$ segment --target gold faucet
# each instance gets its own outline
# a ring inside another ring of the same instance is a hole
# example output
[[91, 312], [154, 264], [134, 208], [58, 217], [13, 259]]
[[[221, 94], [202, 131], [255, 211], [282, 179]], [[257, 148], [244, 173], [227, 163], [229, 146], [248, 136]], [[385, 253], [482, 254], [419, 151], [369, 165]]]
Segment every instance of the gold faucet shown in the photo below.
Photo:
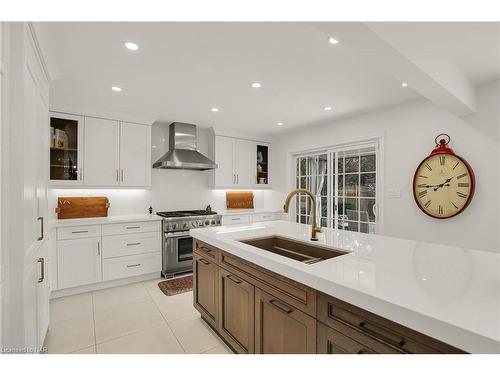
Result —
[[305, 189], [295, 189], [288, 194], [285, 201], [283, 209], [286, 214], [289, 208], [290, 200], [294, 195], [303, 193], [309, 196], [311, 200], [312, 208], [311, 217], [312, 221], [312, 225], [311, 240], [314, 241], [318, 241], [317, 234], [322, 232], [321, 226], [317, 226], [316, 219], [316, 198], [309, 190]]

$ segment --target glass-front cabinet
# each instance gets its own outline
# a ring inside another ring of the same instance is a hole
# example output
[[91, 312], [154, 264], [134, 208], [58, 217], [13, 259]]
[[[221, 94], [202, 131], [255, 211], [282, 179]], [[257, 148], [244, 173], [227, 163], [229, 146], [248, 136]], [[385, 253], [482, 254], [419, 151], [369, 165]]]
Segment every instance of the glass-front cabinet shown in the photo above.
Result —
[[52, 184], [80, 184], [83, 178], [81, 165], [83, 160], [83, 134], [84, 118], [80, 116], [69, 115], [61, 113], [51, 112], [50, 115], [50, 179]]
[[256, 175], [256, 179], [255, 183], [263, 187], [269, 185], [269, 148], [267, 145], [263, 145], [257, 144], [257, 162], [256, 169], [257, 167]]

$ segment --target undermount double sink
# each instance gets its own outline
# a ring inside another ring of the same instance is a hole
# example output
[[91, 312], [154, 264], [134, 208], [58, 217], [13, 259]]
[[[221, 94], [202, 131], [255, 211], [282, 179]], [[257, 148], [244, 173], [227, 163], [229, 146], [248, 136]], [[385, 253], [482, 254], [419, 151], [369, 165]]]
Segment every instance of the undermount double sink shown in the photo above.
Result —
[[347, 252], [340, 251], [333, 249], [327, 249], [323, 247], [317, 246], [302, 242], [288, 239], [278, 236], [266, 236], [268, 237], [263, 237], [245, 240], [240, 240], [240, 242], [292, 259], [307, 264], [312, 264], [320, 262], [327, 259], [348, 254]]

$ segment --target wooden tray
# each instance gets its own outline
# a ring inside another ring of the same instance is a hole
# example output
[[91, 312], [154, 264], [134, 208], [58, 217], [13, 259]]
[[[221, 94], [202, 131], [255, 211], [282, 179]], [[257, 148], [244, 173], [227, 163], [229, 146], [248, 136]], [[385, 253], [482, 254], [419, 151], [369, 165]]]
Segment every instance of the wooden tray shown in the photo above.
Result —
[[228, 191], [226, 194], [226, 208], [231, 209], [254, 209], [254, 200], [253, 202], [254, 194], [250, 191], [239, 191], [235, 192]]
[[109, 201], [107, 197], [58, 197], [58, 206], [55, 211], [58, 215], [58, 219], [91, 218], [92, 217], [108, 217], [108, 209], [110, 206]]

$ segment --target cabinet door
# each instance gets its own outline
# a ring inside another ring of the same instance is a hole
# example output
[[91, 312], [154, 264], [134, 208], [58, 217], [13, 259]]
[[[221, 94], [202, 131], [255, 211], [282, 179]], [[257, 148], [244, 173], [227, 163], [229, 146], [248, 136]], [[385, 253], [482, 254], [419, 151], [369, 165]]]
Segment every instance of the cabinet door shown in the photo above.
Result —
[[102, 280], [100, 242], [100, 238], [85, 238], [83, 239], [57, 241], [58, 281], [58, 288], [61, 289], [94, 283]]
[[255, 290], [255, 352], [259, 354], [311, 354], [316, 353], [316, 320], [313, 318], [280, 300], [272, 295], [257, 288]]
[[238, 353], [254, 353], [254, 290], [254, 286], [222, 268], [219, 268], [219, 332], [231, 345]]
[[194, 306], [201, 314], [214, 328], [217, 327], [217, 318], [218, 310], [217, 306], [218, 300], [218, 290], [217, 286], [218, 276], [218, 267], [216, 263], [203, 257], [197, 253], [193, 251], [193, 290]]
[[152, 167], [151, 162], [151, 127], [143, 125], [122, 122], [120, 128], [120, 185], [129, 186], [147, 186], [151, 184], [151, 171]]
[[236, 185], [243, 187], [250, 187], [256, 185], [257, 181], [256, 171], [257, 171], [256, 157], [257, 153], [256, 148], [257, 146], [255, 142], [247, 140], [237, 139], [235, 141], [235, 152], [234, 157], [235, 163]]
[[37, 322], [38, 346], [42, 348], [49, 324], [49, 295], [50, 293], [48, 275], [48, 241], [46, 241], [40, 250], [39, 257], [37, 261], [38, 275], [36, 282], [37, 282], [36, 300], [37, 302]]
[[220, 136], [216, 136], [215, 143], [215, 161], [218, 165], [218, 168], [214, 170], [215, 176], [215, 187], [223, 187], [234, 186], [236, 179], [234, 169], [234, 139], [232, 138]]
[[86, 117], [85, 120], [84, 164], [83, 173], [83, 178], [85, 185], [96, 186], [110, 186], [119, 184], [119, 124], [117, 121]]
[[84, 118], [80, 116], [71, 115], [54, 112], [50, 112], [50, 163], [50, 179], [53, 184], [62, 185], [82, 184], [83, 151], [84, 135]]

